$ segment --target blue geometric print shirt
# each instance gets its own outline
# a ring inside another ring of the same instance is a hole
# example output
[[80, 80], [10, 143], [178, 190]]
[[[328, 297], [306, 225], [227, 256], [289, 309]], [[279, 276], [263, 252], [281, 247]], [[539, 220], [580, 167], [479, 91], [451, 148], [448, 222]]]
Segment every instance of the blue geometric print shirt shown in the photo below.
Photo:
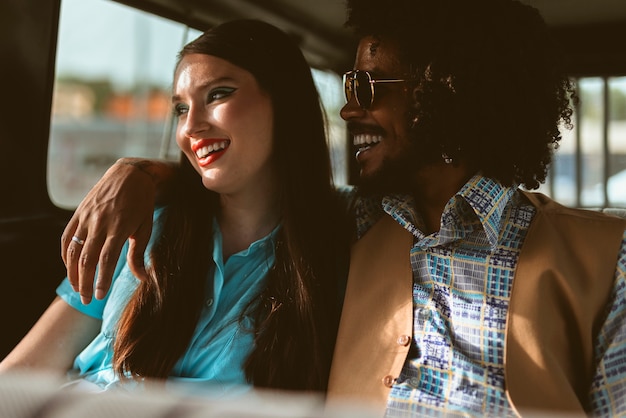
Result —
[[[525, 200], [516, 188], [508, 188], [477, 174], [448, 202], [443, 212], [439, 231], [425, 236], [423, 219], [415, 210], [414, 199], [405, 195], [390, 195], [379, 198], [358, 198], [356, 202], [357, 234], [359, 238], [386, 212], [415, 236], [410, 256], [414, 279], [413, 290], [414, 311], [412, 344], [402, 371], [392, 388], [388, 399], [386, 417], [443, 416], [515, 416], [505, 392], [504, 367], [504, 349], [506, 320], [514, 274], [522, 244], [536, 208]], [[599, 370], [590, 393], [589, 408], [599, 415], [610, 415], [626, 408], [626, 305], [626, 231], [617, 267], [613, 309], [607, 320], [596, 345]]]

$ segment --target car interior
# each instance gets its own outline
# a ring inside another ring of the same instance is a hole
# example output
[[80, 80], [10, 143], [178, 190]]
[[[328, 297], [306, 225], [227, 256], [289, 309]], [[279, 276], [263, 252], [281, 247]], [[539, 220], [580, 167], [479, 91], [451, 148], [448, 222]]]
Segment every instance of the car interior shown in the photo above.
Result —
[[[87, 168], [98, 166], [89, 175], [94, 180], [63, 205], [50, 189], [58, 176], [67, 184], [78, 182], [81, 175], [69, 174], [68, 150], [87, 135], [78, 130], [82, 125], [69, 119], [56, 123], [56, 97], [61, 97], [57, 87], [62, 40], [74, 41], [82, 36], [70, 26], [61, 29], [70, 0], [3, 0], [0, 4], [1, 48], [3, 61], [0, 71], [5, 90], [0, 139], [0, 192], [4, 197], [0, 209], [0, 250], [2, 289], [0, 293], [0, 358], [4, 357], [31, 327], [55, 296], [55, 289], [66, 273], [60, 254], [60, 239], [63, 229], [84, 193], [116, 158], [134, 150], [122, 147], [120, 151], [84, 156], [81, 165]], [[578, 118], [584, 127], [574, 131], [574, 145], [564, 151], [563, 163], [558, 163], [544, 191], [571, 206], [584, 207], [626, 217], [626, 175], [626, 152], [626, 50], [624, 43], [626, 32], [626, 0], [520, 0], [538, 8], [566, 53], [568, 72], [585, 92], [590, 91], [600, 110], [596, 122], [585, 125], [583, 117]], [[345, 5], [343, 0], [91, 0], [110, 6], [121, 7], [178, 24], [186, 30], [198, 32], [225, 21], [238, 18], [256, 18], [270, 22], [290, 33], [298, 42], [312, 68], [330, 76], [340, 105], [343, 98], [340, 82], [341, 75], [352, 67], [356, 42], [349, 30], [344, 27]], [[338, 144], [343, 182], [351, 183], [355, 175], [353, 159], [348, 157], [345, 131], [339, 131]], [[73, 17], [95, 27], [102, 17], [86, 8]], [[67, 409], [62, 415], [50, 411], [38, 415], [31, 408], [13, 416], [81, 416]], [[69, 125], [72, 130], [63, 139], [62, 148], [55, 148], [52, 141]], [[596, 126], [594, 146], [587, 146], [585, 126]], [[89, 52], [92, 44], [84, 42], [81, 50], [74, 50], [78, 57]], [[320, 411], [313, 407], [292, 416], [312, 416]], [[104, 36], [113, 38], [118, 29], [112, 24]], [[614, 101], [609, 93], [614, 91], [620, 93]], [[140, 67], [148, 62], [133, 58]], [[104, 151], [116, 140], [109, 139]], [[45, 384], [41, 393], [48, 393]], [[150, 48], [159, 49], [158, 42]], [[6, 396], [0, 403], [5, 406]]]

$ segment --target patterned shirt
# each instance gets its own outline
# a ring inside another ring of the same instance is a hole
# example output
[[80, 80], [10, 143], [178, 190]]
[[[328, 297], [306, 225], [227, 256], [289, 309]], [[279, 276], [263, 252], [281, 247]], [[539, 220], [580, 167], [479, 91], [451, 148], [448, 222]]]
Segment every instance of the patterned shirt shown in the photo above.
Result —
[[[391, 195], [375, 198], [358, 198], [355, 206], [357, 218], [357, 237], [361, 236], [386, 212], [415, 237], [410, 256], [413, 273], [413, 340], [403, 370], [391, 390], [387, 405], [386, 417], [425, 416], [515, 416], [505, 392], [504, 367], [505, 326], [513, 279], [522, 244], [536, 210], [516, 188], [508, 188], [477, 174], [447, 204], [443, 212], [439, 231], [426, 236], [423, 232], [424, 223], [409, 195]], [[596, 342], [597, 370], [587, 407], [599, 415], [610, 415], [626, 411], [626, 268], [626, 235], [625, 231], [616, 271], [612, 308]]]

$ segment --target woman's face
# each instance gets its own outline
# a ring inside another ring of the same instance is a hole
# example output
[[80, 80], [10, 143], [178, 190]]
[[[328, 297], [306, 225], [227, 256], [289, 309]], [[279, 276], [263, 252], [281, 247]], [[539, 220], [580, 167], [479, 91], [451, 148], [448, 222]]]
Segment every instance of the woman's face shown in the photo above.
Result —
[[271, 162], [273, 139], [273, 110], [270, 96], [262, 90], [251, 73], [220, 58], [203, 54], [190, 54], [183, 57], [175, 73], [172, 99], [174, 112], [178, 120], [176, 135], [178, 145], [201, 176], [206, 188], [222, 194], [235, 194], [271, 185], [274, 180], [274, 172]]

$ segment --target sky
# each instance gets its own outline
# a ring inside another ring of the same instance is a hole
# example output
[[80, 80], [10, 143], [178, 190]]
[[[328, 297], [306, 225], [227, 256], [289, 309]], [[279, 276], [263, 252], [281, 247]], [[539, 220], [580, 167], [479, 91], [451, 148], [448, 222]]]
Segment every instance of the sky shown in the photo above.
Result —
[[[140, 13], [128, 7], [111, 1], [101, 0], [62, 0], [61, 5], [61, 21], [59, 31], [57, 58], [57, 76], [79, 74], [95, 78], [108, 77], [121, 86], [128, 86], [138, 80], [146, 80], [166, 86], [170, 86], [176, 53], [186, 41], [184, 37], [184, 26], [151, 15]], [[195, 37], [198, 32], [194, 30], [190, 36]]]

